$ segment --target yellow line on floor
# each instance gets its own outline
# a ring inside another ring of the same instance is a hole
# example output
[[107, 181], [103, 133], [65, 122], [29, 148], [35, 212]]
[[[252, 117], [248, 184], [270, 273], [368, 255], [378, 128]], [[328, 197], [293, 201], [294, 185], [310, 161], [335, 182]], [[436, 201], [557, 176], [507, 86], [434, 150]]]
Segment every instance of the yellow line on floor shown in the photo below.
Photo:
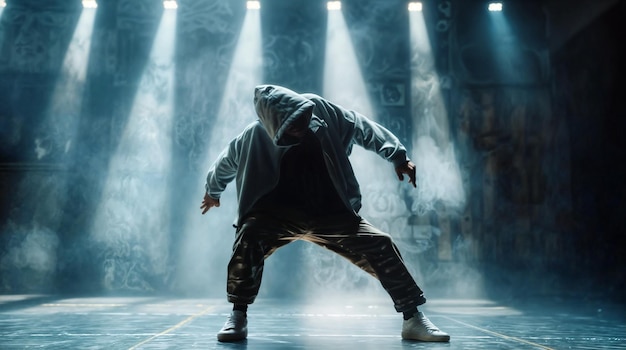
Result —
[[196, 318], [205, 314], [209, 312], [214, 306], [210, 306], [198, 313], [190, 316], [184, 320], [160, 333], [156, 334], [145, 340], [129, 348], [129, 350], [133, 350], [159, 337], [169, 333], [177, 329], [190, 322]]
[[490, 334], [506, 340], [510, 340], [519, 342], [534, 346], [544, 350], [555, 350], [555, 349], [539, 344], [519, 338], [505, 335], [500, 333], [489, 330], [476, 326], [457, 320], [447, 316], [441, 316], [447, 319], [468, 327]]
[[117, 304], [109, 303], [111, 304], [99, 303], [46, 303], [41, 305], [44, 307], [109, 307], [124, 306], [127, 304]]

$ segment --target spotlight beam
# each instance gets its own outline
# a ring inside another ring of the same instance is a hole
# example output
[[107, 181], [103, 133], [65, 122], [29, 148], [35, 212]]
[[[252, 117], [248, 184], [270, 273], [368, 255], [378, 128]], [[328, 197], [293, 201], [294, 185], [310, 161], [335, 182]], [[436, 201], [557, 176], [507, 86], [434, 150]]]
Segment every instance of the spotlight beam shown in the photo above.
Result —
[[[206, 170], [230, 140], [242, 131], [244, 127], [257, 119], [252, 100], [254, 87], [262, 83], [263, 75], [261, 24], [260, 10], [248, 8], [243, 23], [224, 87], [216, 87], [224, 91], [209, 140], [207, 153], [202, 164], [206, 164]], [[197, 206], [189, 207], [180, 247], [179, 273], [176, 277], [178, 285], [187, 290], [203, 290], [207, 287], [205, 281], [215, 281], [210, 286], [212, 292], [221, 292], [224, 288], [223, 270], [214, 268], [228, 262], [229, 250], [224, 250], [220, 253], [216, 251], [216, 245], [231, 246], [230, 233], [237, 210], [237, 200], [235, 194], [235, 187], [232, 183], [221, 196], [221, 207], [201, 216]], [[196, 188], [204, 189], [206, 172], [199, 175]], [[207, 240], [207, 234], [213, 235], [211, 239]], [[204, 262], [208, 265], [198, 263], [198, 261]], [[206, 232], [208, 227], [212, 232]]]
[[450, 138], [448, 114], [440, 84], [440, 79], [435, 68], [435, 62], [424, 19], [423, 12], [409, 12], [410, 35], [411, 45], [411, 90], [413, 103], [411, 107], [413, 123], [413, 158], [416, 165], [419, 186], [418, 191], [413, 192], [414, 200], [412, 211], [424, 213], [435, 210], [436, 203], [442, 203], [452, 208], [461, 209], [466, 200], [459, 167], [457, 163], [453, 144]]
[[359, 112], [371, 118], [375, 118], [373, 109], [369, 100], [365, 82], [363, 78], [350, 35], [343, 15], [341, 11], [328, 11], [328, 16], [326, 40], [326, 48], [324, 66], [324, 73], [323, 92], [324, 96], [337, 103], [347, 106], [358, 107]]
[[174, 99], [174, 77], [175, 69], [174, 58], [176, 23], [176, 11], [164, 11], [154, 40], [149, 58], [141, 77], [128, 120], [116, 149], [110, 160], [108, 175], [104, 187], [102, 200], [97, 211], [90, 233], [102, 253], [103, 264], [104, 288], [111, 290], [129, 290], [148, 291], [154, 288], [146, 278], [150, 276], [166, 276], [168, 272], [170, 239], [168, 210], [170, 205], [168, 185], [171, 169], [173, 107]]
[[[375, 111], [370, 100], [364, 79], [343, 13], [339, 11], [328, 11], [325, 57], [324, 66], [323, 96], [333, 102], [360, 113], [373, 120], [377, 119]], [[376, 154], [359, 147], [353, 147], [350, 158], [355, 174], [364, 194], [383, 193], [391, 198], [390, 202], [402, 203], [402, 199], [399, 196], [399, 182], [391, 176], [393, 172], [392, 166], [386, 167], [383, 160]], [[362, 208], [360, 212], [366, 217], [378, 217], [374, 201], [364, 199]]]

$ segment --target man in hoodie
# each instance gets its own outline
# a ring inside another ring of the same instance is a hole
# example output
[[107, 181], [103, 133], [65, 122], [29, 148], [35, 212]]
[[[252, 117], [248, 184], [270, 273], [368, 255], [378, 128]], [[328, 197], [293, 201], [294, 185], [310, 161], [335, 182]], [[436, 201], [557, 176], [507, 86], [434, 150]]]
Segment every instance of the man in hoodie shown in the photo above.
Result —
[[221, 194], [232, 180], [236, 181], [238, 208], [235, 243], [228, 267], [227, 291], [228, 299], [233, 305], [233, 311], [217, 335], [218, 341], [237, 341], [247, 338], [247, 308], [257, 297], [262, 277], [264, 260], [279, 248], [295, 240], [301, 239], [315, 243], [339, 254], [379, 280], [394, 302], [395, 309], [403, 314], [402, 338], [425, 341], [449, 341], [449, 335], [438, 329], [417, 307], [427, 301], [407, 269], [390, 235], [379, 230], [358, 215], [361, 205], [361, 193], [349, 159], [353, 144], [374, 152], [393, 164], [400, 182], [407, 174], [409, 183], [416, 187], [415, 166], [409, 159], [405, 148], [390, 131], [359, 113], [344, 108], [314, 94], [300, 94], [284, 87], [273, 85], [259, 85], [254, 90], [254, 103], [259, 119], [246, 127], [220, 154], [208, 172], [205, 192], [201, 207], [203, 214], [213, 207], [219, 207]]

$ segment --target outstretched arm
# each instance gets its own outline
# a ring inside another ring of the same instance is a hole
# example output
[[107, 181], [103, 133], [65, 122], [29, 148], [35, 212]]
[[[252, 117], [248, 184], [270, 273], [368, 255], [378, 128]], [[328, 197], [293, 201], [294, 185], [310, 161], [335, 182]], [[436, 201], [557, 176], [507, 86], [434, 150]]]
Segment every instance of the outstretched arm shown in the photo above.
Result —
[[399, 180], [403, 181], [405, 173], [409, 178], [409, 183], [416, 187], [416, 170], [415, 165], [408, 159], [406, 148], [392, 132], [376, 122], [353, 110], [349, 110], [320, 97], [312, 94], [305, 95], [311, 100], [328, 116], [327, 121], [332, 124], [345, 147], [348, 155], [350, 154], [353, 144], [359, 145], [365, 149], [376, 153], [383, 158], [393, 163]]
[[406, 149], [399, 140], [392, 132], [376, 122], [353, 110], [350, 110], [331, 102], [316, 95], [310, 95], [309, 98], [317, 104], [328, 116], [328, 121], [339, 135], [342, 142], [346, 148], [347, 153], [350, 154], [353, 144], [359, 145], [365, 149], [376, 153], [383, 158], [391, 162], [397, 167], [409, 160], [406, 153]]
[[226, 186], [235, 178], [239, 162], [241, 136], [239, 137], [230, 142], [230, 143], [221, 153], [213, 164], [208, 172], [205, 187], [205, 191], [201, 207], [203, 215], [204, 214], [213, 207], [219, 207], [221, 203], [219, 199]]
[[355, 142], [365, 148], [377, 153], [382, 157], [394, 163], [396, 173], [400, 181], [404, 181], [404, 173], [409, 177], [409, 183], [416, 189], [416, 169], [415, 164], [411, 162], [406, 153], [406, 149], [395, 135], [390, 131], [381, 125], [355, 112], [354, 111], [355, 121]]

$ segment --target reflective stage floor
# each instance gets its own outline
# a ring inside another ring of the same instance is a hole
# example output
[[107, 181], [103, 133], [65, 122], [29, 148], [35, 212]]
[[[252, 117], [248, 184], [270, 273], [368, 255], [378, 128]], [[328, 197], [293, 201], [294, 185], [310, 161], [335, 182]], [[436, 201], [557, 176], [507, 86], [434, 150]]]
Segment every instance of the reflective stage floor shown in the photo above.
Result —
[[77, 298], [46, 296], [0, 295], [0, 349], [240, 349], [260, 350], [315, 349], [355, 349], [364, 350], [417, 349], [626, 349], [626, 315], [624, 305], [599, 302], [587, 302], [576, 305], [559, 300], [542, 299], [508, 305], [487, 300], [431, 299], [421, 310], [438, 326], [451, 335], [450, 343], [426, 343], [402, 340], [400, 336], [401, 318], [386, 299], [362, 299], [338, 301], [331, 305], [300, 304], [294, 301], [258, 300], [249, 310], [249, 338], [240, 343], [220, 343], [216, 341], [216, 334], [230, 312], [230, 304], [220, 299], [186, 299], [147, 297], [97, 297]]

